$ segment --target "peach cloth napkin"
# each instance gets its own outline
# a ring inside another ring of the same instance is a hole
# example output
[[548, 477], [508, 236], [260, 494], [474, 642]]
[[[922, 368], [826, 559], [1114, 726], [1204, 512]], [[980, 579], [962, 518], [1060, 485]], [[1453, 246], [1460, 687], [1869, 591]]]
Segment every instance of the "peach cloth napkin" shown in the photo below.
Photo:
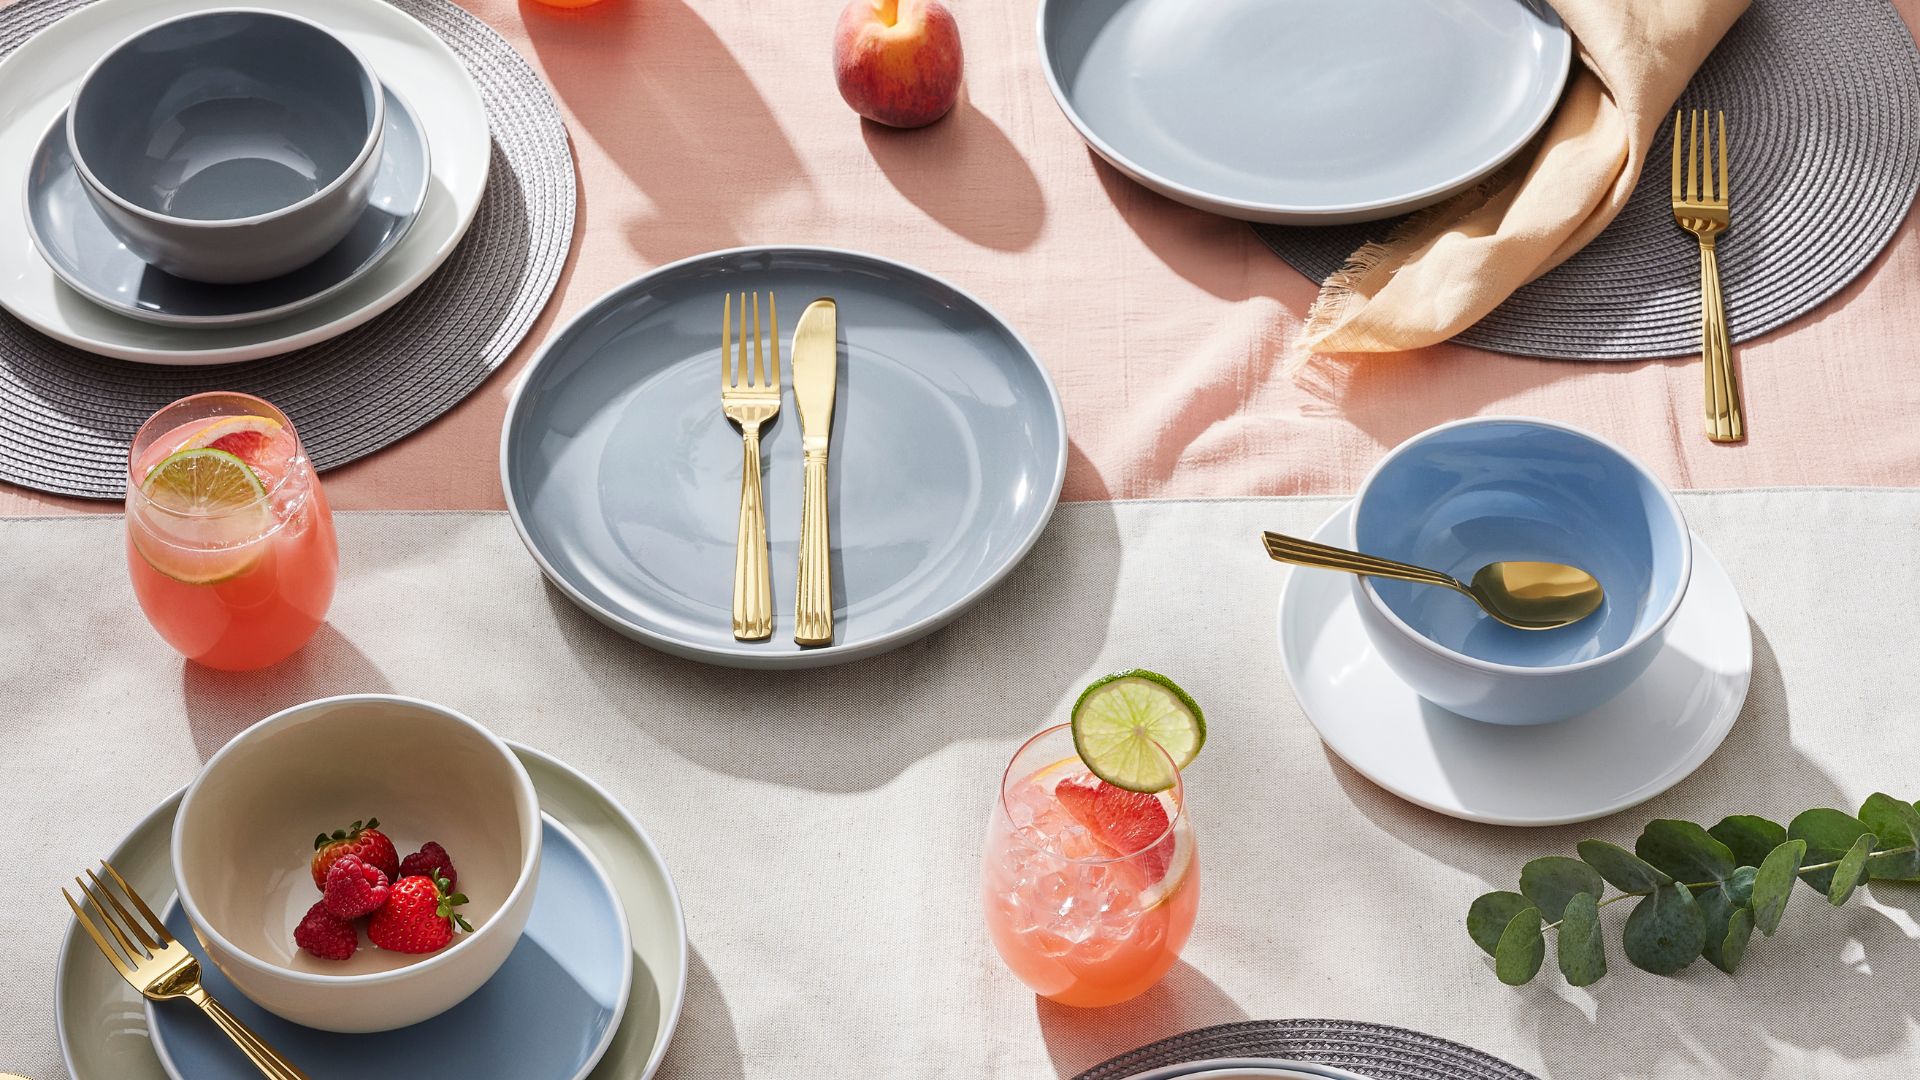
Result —
[[1577, 60], [1564, 97], [1543, 135], [1517, 160], [1486, 183], [1411, 218], [1382, 243], [1366, 245], [1324, 283], [1293, 359], [1296, 370], [1323, 354], [1398, 352], [1440, 343], [1474, 324], [1522, 286], [1565, 260], [1605, 228], [1627, 203], [1653, 140], [1690, 77], [1748, 5], [1749, 0], [1551, 0], [1575, 39]]

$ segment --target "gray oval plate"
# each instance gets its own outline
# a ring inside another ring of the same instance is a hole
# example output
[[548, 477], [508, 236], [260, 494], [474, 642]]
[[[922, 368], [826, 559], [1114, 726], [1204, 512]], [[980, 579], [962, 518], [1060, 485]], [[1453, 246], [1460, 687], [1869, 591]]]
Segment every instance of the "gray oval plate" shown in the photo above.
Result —
[[1515, 154], [1542, 128], [1559, 100], [1571, 64], [1571, 38], [1545, 0], [1042, 0], [1037, 21], [1042, 63], [1057, 102], [1092, 148], [1125, 174], [1177, 201], [1229, 216], [1282, 224], [1334, 224], [1388, 217], [1438, 202], [1480, 180]]
[[65, 134], [66, 112], [62, 112], [43, 137], [32, 160], [25, 188], [27, 229], [42, 258], [65, 284], [95, 303], [127, 317], [163, 325], [198, 327], [241, 327], [275, 320], [322, 302], [376, 267], [397, 247], [419, 215], [430, 183], [430, 151], [424, 132], [407, 104], [387, 88], [384, 152], [366, 210], [345, 239], [314, 262], [276, 278], [247, 284], [212, 284], [175, 277], [149, 265], [125, 248], [92, 207], [75, 171]]
[[[516, 529], [551, 582], [588, 612], [630, 637], [687, 659], [751, 668], [814, 667], [868, 657], [911, 641], [943, 625], [1002, 578], [1034, 544], [1058, 501], [1067, 459], [1064, 414], [1049, 375], [1015, 331], [973, 297], [924, 272], [875, 256], [833, 249], [777, 246], [720, 251], [669, 265], [612, 290], [578, 315], [534, 357], [507, 410], [502, 443], [503, 486]], [[738, 642], [731, 635], [731, 594], [742, 463], [740, 434], [719, 410], [722, 297], [744, 290], [773, 294], [779, 306], [784, 399], [780, 415], [763, 433], [764, 492], [771, 550], [775, 629], [769, 642]], [[825, 295], [838, 303], [841, 349], [830, 470], [836, 636], [833, 645], [803, 649], [792, 641], [801, 490], [800, 422], [791, 392], [791, 334], [806, 304]]]

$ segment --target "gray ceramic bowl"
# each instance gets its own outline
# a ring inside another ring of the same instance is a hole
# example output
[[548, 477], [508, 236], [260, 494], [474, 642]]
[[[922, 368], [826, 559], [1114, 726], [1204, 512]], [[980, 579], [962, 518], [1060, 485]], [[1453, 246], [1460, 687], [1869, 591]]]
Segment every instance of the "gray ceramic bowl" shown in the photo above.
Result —
[[288, 273], [317, 259], [344, 238], [362, 214], [378, 170], [384, 129], [384, 95], [376, 74], [352, 49], [318, 24], [292, 16], [250, 9], [220, 9], [163, 21], [133, 36], [102, 57], [82, 80], [68, 114], [67, 139], [84, 189], [103, 219], [136, 255], [174, 276], [215, 283], [255, 282]]

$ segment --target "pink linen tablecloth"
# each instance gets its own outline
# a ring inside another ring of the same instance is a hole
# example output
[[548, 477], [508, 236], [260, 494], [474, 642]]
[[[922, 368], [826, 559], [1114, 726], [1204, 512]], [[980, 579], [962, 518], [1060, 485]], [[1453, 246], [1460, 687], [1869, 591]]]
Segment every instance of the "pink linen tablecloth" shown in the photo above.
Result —
[[[1283, 374], [1285, 348], [1298, 334], [1316, 287], [1269, 254], [1243, 224], [1184, 208], [1134, 185], [1091, 155], [1054, 104], [1037, 65], [1032, 1], [953, 0], [967, 52], [967, 95], [954, 114], [928, 130], [901, 133], [860, 122], [837, 96], [829, 60], [838, 0], [609, 0], [580, 11], [551, 10], [526, 0], [460, 0], [512, 42], [549, 80], [569, 119], [583, 192], [572, 256], [554, 300], [512, 362], [457, 409], [404, 442], [326, 477], [336, 508], [498, 509], [497, 442], [500, 420], [517, 371], [556, 325], [614, 286], [649, 268], [710, 249], [757, 242], [818, 243], [866, 249], [945, 275], [994, 306], [1031, 340], [1061, 387], [1072, 441], [1067, 500], [1339, 493], [1352, 490], [1383, 449], [1437, 422], [1480, 413], [1525, 413], [1571, 421], [1623, 442], [1677, 488], [1796, 485], [1920, 485], [1920, 347], [1910, 337], [1920, 312], [1920, 225], [1909, 219], [1888, 252], [1859, 280], [1812, 315], [1738, 350], [1752, 437], [1745, 446], [1713, 446], [1701, 434], [1699, 360], [1588, 364], [1511, 358], [1451, 345], [1371, 361], [1342, 387], [1308, 391]], [[116, 508], [46, 497], [0, 484], [0, 514]], [[1920, 17], [1920, 0], [1894, 0], [1911, 27]]]

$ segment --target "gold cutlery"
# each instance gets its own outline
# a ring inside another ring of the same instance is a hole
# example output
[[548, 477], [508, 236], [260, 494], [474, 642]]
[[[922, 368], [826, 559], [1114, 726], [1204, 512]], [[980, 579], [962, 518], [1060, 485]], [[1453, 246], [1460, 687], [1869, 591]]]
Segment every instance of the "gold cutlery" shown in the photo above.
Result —
[[1705, 417], [1708, 436], [1715, 442], [1737, 442], [1745, 438], [1744, 419], [1738, 382], [1734, 371], [1717, 259], [1716, 239], [1730, 229], [1727, 137], [1724, 111], [1718, 114], [1718, 176], [1716, 184], [1712, 113], [1694, 109], [1689, 116], [1686, 157], [1683, 169], [1681, 112], [1675, 111], [1672, 175], [1672, 209], [1678, 226], [1698, 238], [1701, 253], [1702, 305], [1702, 348], [1705, 377]]
[[[781, 404], [781, 381], [778, 350], [779, 333], [776, 302], [772, 293], [767, 294], [771, 325], [771, 371], [769, 375], [762, 347], [759, 292], [752, 293], [751, 364], [748, 353], [747, 295], [741, 292], [736, 334], [731, 293], [723, 304], [722, 390], [723, 414], [740, 427], [743, 443], [743, 466], [732, 605], [733, 637], [747, 642], [771, 638], [773, 620], [767, 534], [762, 485], [760, 429], [778, 414]], [[738, 344], [736, 368], [734, 345]]]
[[830, 561], [830, 532], [828, 506], [828, 456], [837, 377], [837, 308], [832, 298], [817, 299], [805, 310], [796, 329], [791, 350], [795, 399], [800, 412], [804, 452], [803, 508], [800, 538], [795, 640], [800, 645], [830, 645], [834, 632]]
[[1488, 615], [1505, 624], [1523, 630], [1547, 630], [1569, 625], [1588, 617], [1602, 605], [1603, 591], [1596, 579], [1578, 568], [1553, 563], [1521, 561], [1491, 563], [1477, 572], [1469, 585], [1439, 571], [1364, 554], [1268, 531], [1262, 534], [1269, 557], [1279, 562], [1387, 578], [1453, 589], [1475, 601]]
[[[84, 880], [76, 876], [75, 882], [100, 920], [99, 926], [63, 887], [62, 893], [84, 931], [128, 983], [147, 998], [157, 1001], [185, 999], [200, 1007], [269, 1080], [309, 1080], [306, 1074], [288, 1061], [217, 1002], [201, 986], [199, 962], [169, 934], [164, 925], [134, 889], [104, 860], [100, 866], [143, 918], [136, 919], [108, 885], [89, 869]], [[103, 924], [111, 939], [101, 931]]]

